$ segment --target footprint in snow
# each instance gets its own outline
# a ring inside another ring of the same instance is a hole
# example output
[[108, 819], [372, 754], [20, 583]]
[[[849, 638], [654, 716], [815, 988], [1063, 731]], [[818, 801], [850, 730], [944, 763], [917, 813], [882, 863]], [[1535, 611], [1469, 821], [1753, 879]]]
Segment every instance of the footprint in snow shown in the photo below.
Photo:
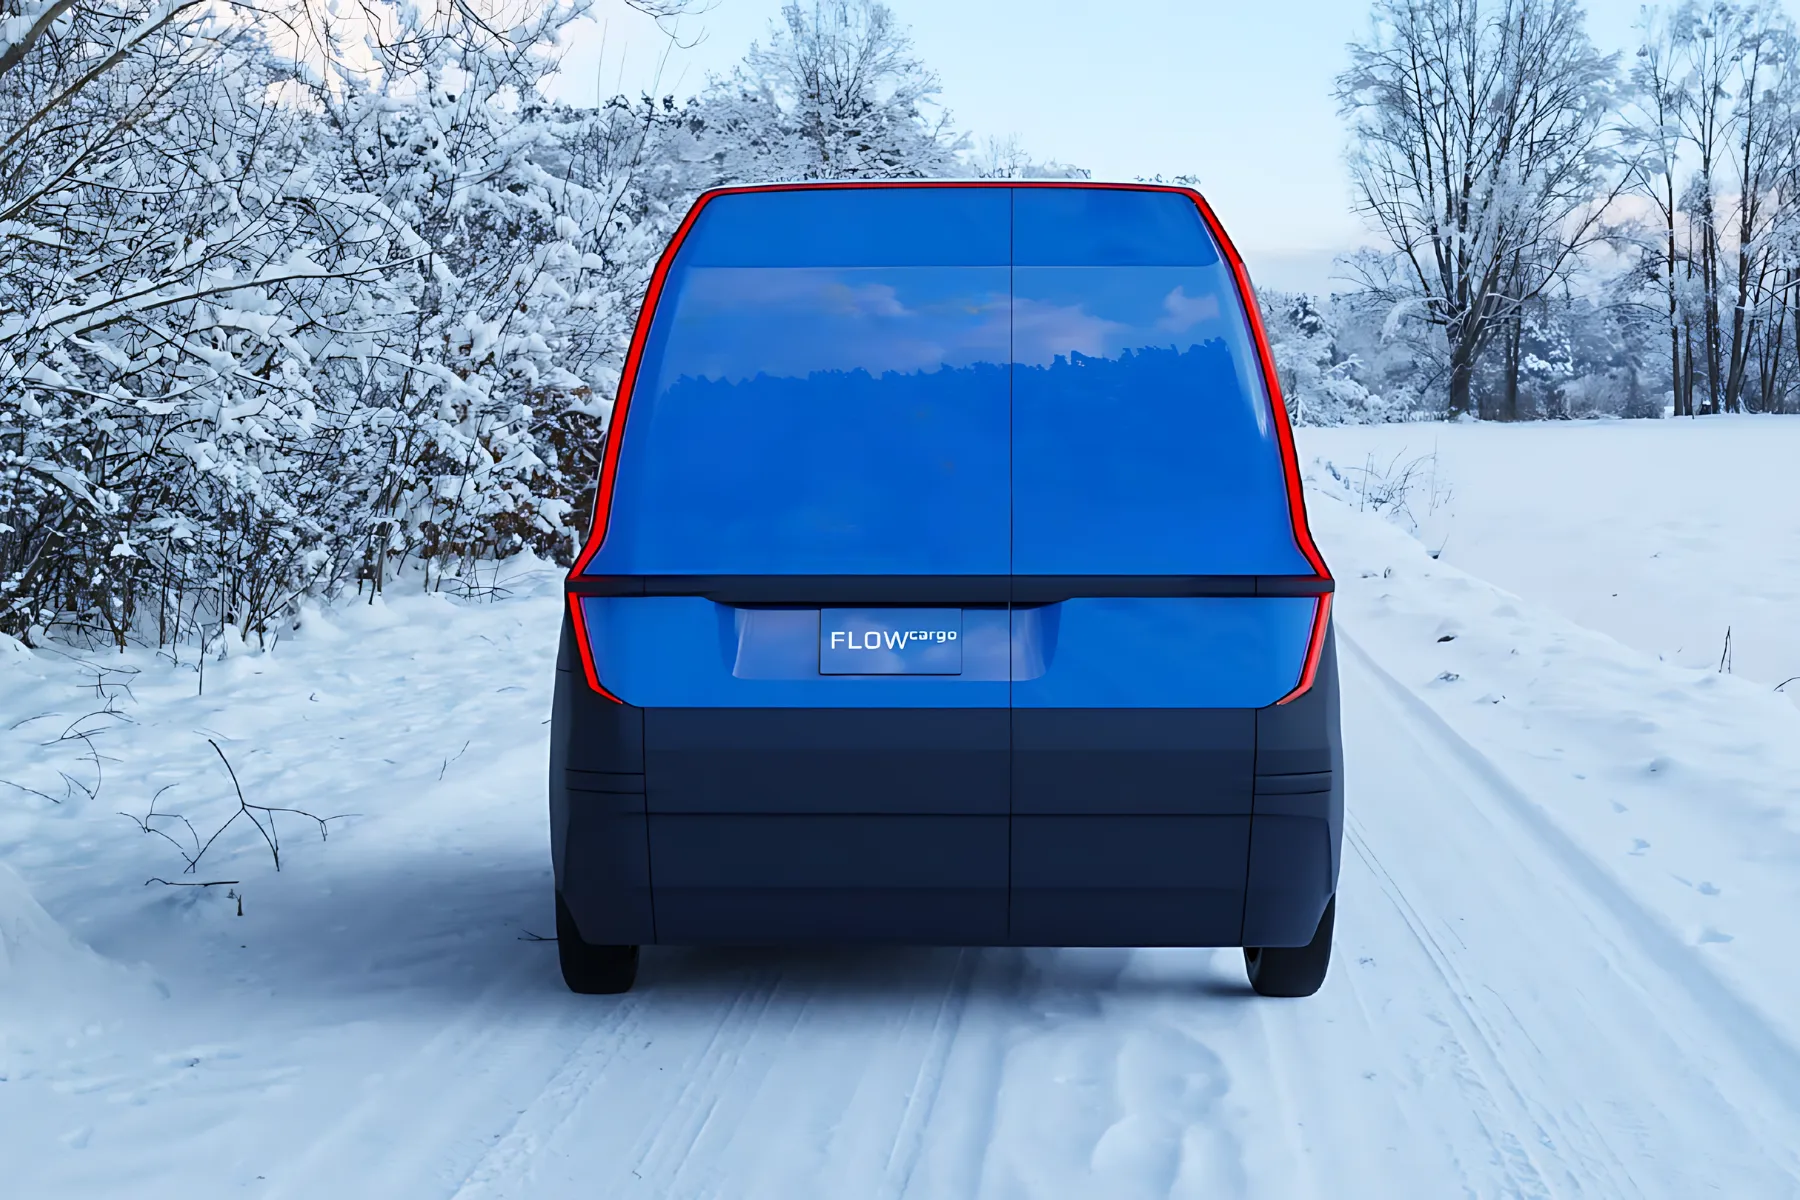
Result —
[[1714, 896], [1721, 894], [1721, 889], [1707, 881], [1702, 881], [1697, 890], [1703, 895]]
[[1640, 838], [1633, 838], [1633, 848], [1629, 853], [1634, 856], [1643, 856], [1650, 846], [1650, 843]]
[[1700, 933], [1699, 944], [1719, 944], [1728, 943], [1734, 940], [1733, 936], [1707, 927]]

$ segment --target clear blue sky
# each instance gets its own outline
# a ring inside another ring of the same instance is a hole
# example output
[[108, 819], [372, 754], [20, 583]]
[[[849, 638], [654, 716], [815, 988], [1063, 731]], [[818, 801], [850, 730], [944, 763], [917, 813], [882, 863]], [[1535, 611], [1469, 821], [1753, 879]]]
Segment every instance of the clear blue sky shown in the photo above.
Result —
[[[979, 136], [1017, 134], [1031, 154], [1087, 166], [1099, 179], [1194, 173], [1264, 286], [1329, 291], [1332, 258], [1367, 239], [1350, 207], [1342, 124], [1331, 96], [1333, 78], [1347, 62], [1345, 45], [1367, 30], [1367, 6], [1359, 0], [888, 0], [889, 6], [911, 29], [918, 55], [941, 76], [944, 102], [960, 127]], [[560, 95], [589, 103], [599, 91], [692, 93], [709, 73], [727, 72], [753, 38], [763, 38], [781, 0], [713, 0], [710, 11], [680, 21], [674, 49], [655, 24], [615, 0], [596, 0], [595, 16], [568, 39]], [[1589, 0], [1589, 31], [1602, 50], [1627, 50], [1640, 0]]]

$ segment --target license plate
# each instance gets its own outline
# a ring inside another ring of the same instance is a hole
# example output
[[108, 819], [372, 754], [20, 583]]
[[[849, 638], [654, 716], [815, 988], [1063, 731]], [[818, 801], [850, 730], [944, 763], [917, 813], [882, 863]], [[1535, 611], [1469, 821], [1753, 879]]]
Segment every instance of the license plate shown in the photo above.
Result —
[[962, 670], [962, 614], [960, 609], [826, 609], [821, 612], [819, 673], [830, 675], [959, 675]]

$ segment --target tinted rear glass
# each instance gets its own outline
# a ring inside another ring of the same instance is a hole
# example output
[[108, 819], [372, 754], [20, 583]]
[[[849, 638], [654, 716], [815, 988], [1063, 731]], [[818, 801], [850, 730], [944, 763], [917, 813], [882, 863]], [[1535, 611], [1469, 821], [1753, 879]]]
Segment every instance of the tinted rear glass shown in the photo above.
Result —
[[1194, 202], [1183, 194], [1113, 188], [1018, 188], [1013, 191], [1013, 263], [1019, 266], [1095, 266], [1216, 265], [1220, 256]]
[[652, 574], [1141, 574], [1308, 573], [1291, 535], [1283, 476], [1259, 369], [1231, 273], [1191, 200], [1178, 194], [1105, 189], [948, 187], [754, 192], [718, 197], [703, 209], [668, 276], [631, 401], [606, 540], [590, 571]]
[[725, 196], [708, 205], [669, 275], [629, 409], [607, 539], [591, 570], [670, 574], [1004, 574], [1008, 569], [1008, 454], [1009, 268], [1005, 265], [1006, 191], [869, 189]]
[[1242, 311], [1223, 263], [1211, 267], [1020, 267], [1014, 271], [1014, 571], [1023, 574], [1305, 574], [1309, 569], [1293, 543], [1282, 471], [1265, 393]]
[[753, 192], [722, 196], [707, 204], [684, 244], [680, 259], [689, 267], [760, 266], [1007, 266], [1009, 262], [1009, 188], [865, 187]]
[[1013, 277], [1014, 572], [1021, 574], [1307, 574], [1311, 570], [1293, 541], [1283, 471], [1260, 367], [1234, 278], [1190, 198], [1177, 194], [1120, 190], [1015, 189], [1015, 262]]

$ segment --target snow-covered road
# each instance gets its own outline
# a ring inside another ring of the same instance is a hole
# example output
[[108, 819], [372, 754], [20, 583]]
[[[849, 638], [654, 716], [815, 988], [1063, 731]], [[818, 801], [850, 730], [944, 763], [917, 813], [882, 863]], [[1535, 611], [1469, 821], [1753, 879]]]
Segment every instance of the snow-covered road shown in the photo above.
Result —
[[[501, 604], [459, 605], [424, 597], [312, 618], [293, 646], [208, 667], [207, 683], [148, 659], [96, 742], [42, 744], [82, 711], [64, 664], [12, 658], [0, 729], [44, 711], [64, 714], [0, 733], [0, 756], [40, 746], [35, 775], [8, 756], [0, 776], [60, 796], [59, 768], [100, 793], [55, 806], [6, 798], [0, 850], [53, 917], [36, 909], [1, 866], [0, 1149], [8, 1197], [781, 1197], [1551, 1196], [1800, 1197], [1800, 1019], [1790, 1007], [1800, 718], [1767, 689], [1655, 662], [1432, 560], [1398, 529], [1323, 496], [1314, 511], [1340, 577], [1348, 820], [1333, 974], [1315, 999], [1269, 1002], [1248, 992], [1238, 951], [646, 950], [638, 990], [624, 997], [574, 997], [561, 988], [552, 945], [525, 939], [550, 924], [541, 745], [556, 601], [548, 576]], [[217, 889], [133, 889], [138, 876], [179, 870], [173, 850], [102, 819], [178, 779], [202, 830], [230, 788], [205, 737], [217, 738], [258, 802], [357, 813], [326, 841], [286, 826], [280, 876], [250, 830], [199, 877], [241, 879], [244, 915]], [[1662, 765], [1642, 769], [1638, 737], [1653, 740]]]
[[391, 1071], [290, 1161], [272, 1167], [271, 1195], [314, 1196], [339, 1188], [387, 1196], [1035, 1197], [1040, 1196], [1785, 1196], [1797, 1191], [1800, 1076], [1791, 1046], [1681, 962], [1682, 949], [1541, 820], [1501, 773], [1346, 640], [1345, 690], [1353, 806], [1343, 885], [1344, 934], [1331, 986], [1313, 1003], [1264, 1003], [1247, 992], [1235, 951], [674, 952], [649, 954], [639, 991], [618, 1001], [559, 998], [547, 955], [522, 954], [452, 1021], [396, 1058]]

